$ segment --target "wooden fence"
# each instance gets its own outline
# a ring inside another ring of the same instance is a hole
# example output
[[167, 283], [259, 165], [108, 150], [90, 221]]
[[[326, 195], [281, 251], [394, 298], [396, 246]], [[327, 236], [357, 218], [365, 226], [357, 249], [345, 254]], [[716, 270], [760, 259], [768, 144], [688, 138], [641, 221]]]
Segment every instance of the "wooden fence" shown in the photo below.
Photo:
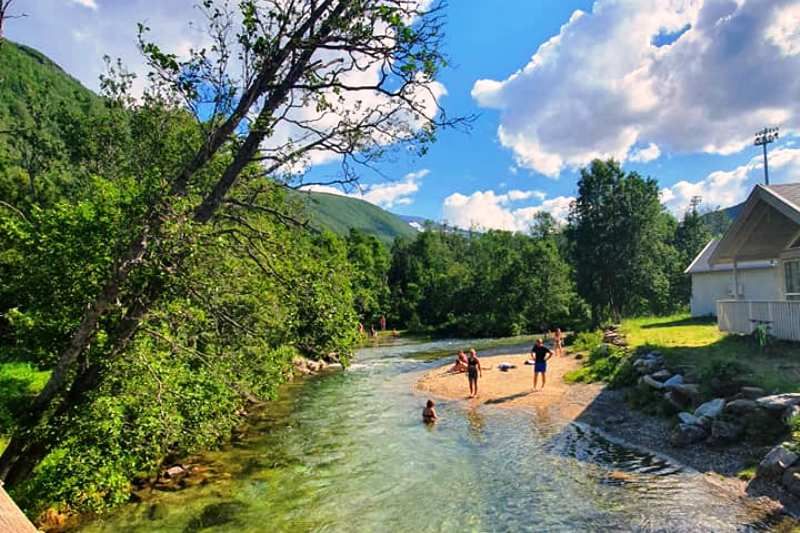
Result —
[[740, 334], [751, 334], [760, 323], [768, 326], [770, 334], [780, 339], [800, 342], [800, 301], [764, 301], [742, 300], [718, 300], [717, 305], [718, 324], [721, 331]]

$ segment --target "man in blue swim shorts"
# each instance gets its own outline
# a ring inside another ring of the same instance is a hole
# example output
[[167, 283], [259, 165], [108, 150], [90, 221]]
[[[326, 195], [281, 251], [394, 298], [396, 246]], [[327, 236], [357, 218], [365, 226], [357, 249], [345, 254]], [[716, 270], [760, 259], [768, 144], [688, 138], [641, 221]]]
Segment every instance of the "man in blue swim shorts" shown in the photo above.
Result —
[[533, 389], [536, 390], [539, 373], [541, 374], [542, 380], [541, 388], [544, 388], [546, 380], [547, 361], [552, 357], [553, 353], [550, 349], [545, 346], [541, 338], [536, 340], [535, 344], [532, 348], [531, 353], [534, 359]]

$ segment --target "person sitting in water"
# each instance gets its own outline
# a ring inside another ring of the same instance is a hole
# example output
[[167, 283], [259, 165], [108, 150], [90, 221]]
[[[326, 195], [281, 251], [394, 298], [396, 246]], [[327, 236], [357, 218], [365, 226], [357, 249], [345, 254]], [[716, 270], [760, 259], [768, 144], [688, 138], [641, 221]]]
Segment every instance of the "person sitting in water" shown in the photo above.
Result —
[[468, 367], [467, 362], [467, 357], [463, 350], [460, 351], [454, 364], [449, 370], [448, 372], [453, 373], [459, 373], [466, 372]]
[[544, 388], [546, 380], [547, 361], [552, 357], [553, 353], [550, 349], [545, 346], [541, 338], [540, 337], [532, 348], [531, 353], [534, 359], [533, 389], [536, 390], [539, 373], [542, 377], [542, 388]]
[[438, 418], [438, 417], [435, 411], [435, 405], [434, 401], [429, 399], [427, 402], [426, 406], [423, 410], [422, 414], [423, 422], [430, 424], [434, 423]]

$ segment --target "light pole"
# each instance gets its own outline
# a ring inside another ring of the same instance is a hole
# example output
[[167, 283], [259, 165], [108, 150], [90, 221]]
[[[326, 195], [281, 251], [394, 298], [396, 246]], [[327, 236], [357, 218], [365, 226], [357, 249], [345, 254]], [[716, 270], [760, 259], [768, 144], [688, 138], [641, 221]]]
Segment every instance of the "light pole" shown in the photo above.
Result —
[[768, 165], [767, 146], [778, 138], [779, 134], [779, 127], [774, 127], [772, 128], [764, 128], [763, 130], [756, 132], [755, 137], [754, 146], [763, 146], [764, 167], [765, 185], [769, 185]]

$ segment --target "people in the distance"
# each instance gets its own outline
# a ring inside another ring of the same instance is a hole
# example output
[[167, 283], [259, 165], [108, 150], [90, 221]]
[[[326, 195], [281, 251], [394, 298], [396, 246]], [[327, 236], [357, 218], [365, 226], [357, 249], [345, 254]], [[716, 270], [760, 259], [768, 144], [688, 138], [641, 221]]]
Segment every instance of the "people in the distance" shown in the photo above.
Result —
[[455, 362], [453, 366], [448, 371], [452, 373], [457, 373], [466, 372], [468, 367], [467, 362], [467, 356], [462, 349], [458, 354]]
[[470, 354], [467, 360], [467, 370], [470, 392], [470, 398], [475, 398], [478, 394], [478, 381], [479, 377], [482, 377], [482, 371], [480, 361], [477, 356], [475, 349], [474, 348], [470, 350]]
[[560, 328], [556, 328], [553, 338], [554, 339], [554, 343], [553, 350], [556, 357], [564, 355], [563, 352], [563, 334]]
[[531, 354], [534, 360], [533, 389], [535, 390], [537, 386], [538, 377], [541, 373], [542, 383], [541, 388], [544, 388], [546, 381], [547, 361], [552, 357], [553, 353], [550, 349], [545, 346], [541, 338], [538, 338], [531, 350]]
[[435, 405], [434, 401], [429, 399], [427, 402], [426, 406], [423, 410], [422, 414], [423, 422], [430, 424], [434, 423], [438, 418], [435, 409]]

